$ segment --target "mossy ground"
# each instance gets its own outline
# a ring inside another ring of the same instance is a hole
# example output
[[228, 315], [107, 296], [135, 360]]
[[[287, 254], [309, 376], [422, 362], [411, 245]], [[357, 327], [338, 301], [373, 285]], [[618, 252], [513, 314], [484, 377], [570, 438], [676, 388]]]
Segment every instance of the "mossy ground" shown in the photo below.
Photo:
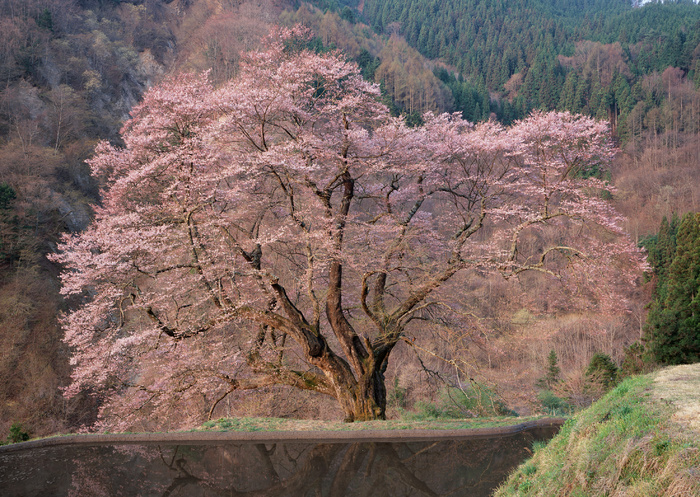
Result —
[[495, 497], [514, 496], [616, 496], [641, 497], [662, 496], [687, 497], [700, 495], [700, 434], [696, 423], [700, 409], [700, 364], [666, 369], [653, 374], [628, 379], [589, 408], [567, 421], [557, 436], [546, 446], [536, 446], [534, 456], [518, 468], [496, 493]]
[[442, 430], [489, 428], [510, 426], [543, 418], [542, 416], [524, 417], [514, 417], [493, 417], [466, 419], [425, 420], [384, 420], [348, 423], [341, 422], [270, 418], [225, 418], [205, 423], [194, 431], [351, 431], [374, 430]]

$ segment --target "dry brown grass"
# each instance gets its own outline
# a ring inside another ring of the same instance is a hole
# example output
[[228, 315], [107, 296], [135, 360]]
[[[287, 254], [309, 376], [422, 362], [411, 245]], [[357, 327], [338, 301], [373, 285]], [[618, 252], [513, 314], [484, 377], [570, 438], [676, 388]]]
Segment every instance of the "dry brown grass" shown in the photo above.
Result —
[[693, 364], [673, 367], [662, 370], [657, 374], [654, 383], [654, 396], [661, 401], [672, 403], [676, 410], [671, 419], [682, 427], [683, 431], [689, 431], [700, 437], [700, 364]]

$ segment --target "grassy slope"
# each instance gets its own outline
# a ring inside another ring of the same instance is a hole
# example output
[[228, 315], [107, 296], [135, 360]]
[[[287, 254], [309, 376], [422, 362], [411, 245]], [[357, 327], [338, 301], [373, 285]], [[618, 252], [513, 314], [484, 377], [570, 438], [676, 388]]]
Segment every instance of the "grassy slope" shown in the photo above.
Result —
[[630, 378], [592, 406], [566, 422], [559, 434], [548, 445], [536, 449], [534, 456], [522, 465], [496, 493], [495, 497], [518, 496], [679, 496], [700, 496], [700, 364], [670, 368], [645, 376]]

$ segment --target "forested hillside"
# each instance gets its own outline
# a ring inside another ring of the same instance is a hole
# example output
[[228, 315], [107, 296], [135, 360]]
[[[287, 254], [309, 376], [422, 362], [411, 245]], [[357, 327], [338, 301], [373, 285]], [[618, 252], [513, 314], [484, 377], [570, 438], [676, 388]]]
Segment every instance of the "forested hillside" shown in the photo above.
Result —
[[426, 57], [441, 60], [453, 67], [458, 77], [498, 94], [489, 109], [481, 109], [482, 116], [473, 114], [473, 101], [456, 102], [459, 109], [476, 119], [487, 117], [492, 110], [503, 120], [522, 118], [531, 108], [562, 109], [607, 117], [623, 115], [623, 120], [637, 103], [647, 98], [641, 88], [631, 89], [642, 82], [643, 77], [655, 71], [661, 73], [669, 66], [679, 68], [692, 80], [696, 76], [699, 53], [694, 52], [700, 41], [700, 9], [693, 3], [656, 4], [634, 9], [626, 0], [583, 2], [545, 2], [525, 0], [514, 2], [452, 1], [443, 2], [367, 0], [362, 13], [376, 32], [397, 31]]
[[[17, 420], [34, 433], [47, 433], [92, 420], [94, 403], [87, 394], [67, 403], [58, 389], [68, 383], [70, 351], [63, 345], [57, 316], [77, 303], [59, 297], [58, 267], [47, 260], [62, 234], [84, 231], [100, 201], [97, 184], [85, 163], [101, 138], [120, 145], [119, 128], [148, 87], [179, 72], [210, 70], [209, 79], [217, 88], [237, 74], [241, 53], [256, 47], [273, 25], [303, 23], [316, 34], [309, 46], [322, 53], [338, 49], [359, 64], [363, 76], [382, 85], [382, 99], [395, 115], [403, 114], [411, 125], [421, 124], [423, 111], [457, 111], [470, 121], [497, 119], [508, 125], [535, 110], [567, 110], [609, 120], [615, 141], [622, 151], [610, 171], [584, 171], [615, 184], [614, 203], [629, 218], [625, 226], [637, 240], [657, 232], [660, 220], [700, 209], [700, 7], [688, 1], [632, 7], [626, 0], [486, 2], [473, 0], [340, 2], [320, 0], [308, 4], [269, 0], [0, 0], [0, 289], [0, 433]], [[557, 393], [584, 401], [583, 371], [594, 352], [605, 352], [621, 365], [625, 347], [641, 336], [651, 289], [630, 291], [632, 313], [602, 320], [545, 297], [558, 291], [540, 279], [524, 278], [517, 286], [477, 273], [464, 284], [464, 305], [481, 316], [470, 335], [448, 340], [437, 331], [429, 352], [440, 355], [460, 354], [472, 373], [484, 365], [482, 380], [499, 387], [517, 405], [539, 410], [532, 378], [544, 373], [548, 352], [556, 350], [565, 384]], [[417, 365], [408, 352], [396, 359], [414, 363], [392, 379], [397, 408], [406, 408], [405, 399], [436, 399], [436, 378], [449, 376], [449, 367], [432, 363]], [[260, 397], [240, 400], [238, 412], [268, 413], [280, 406]], [[289, 400], [284, 413], [306, 413], [307, 403]]]
[[534, 108], [568, 110], [609, 120], [615, 137], [627, 153], [619, 162], [616, 183], [629, 192], [624, 204], [634, 219], [630, 228], [640, 235], [655, 228], [663, 214], [698, 209], [698, 197], [696, 167], [700, 144], [700, 92], [700, 7], [692, 2], [669, 2], [634, 8], [627, 1], [565, 2], [518, 1], [509, 2], [449, 1], [441, 2], [367, 0], [362, 15], [377, 32], [397, 32], [424, 55], [445, 64], [435, 72], [453, 92], [454, 108], [473, 120], [487, 119], [493, 112], [503, 122], [521, 118]]
[[12, 421], [20, 421], [35, 434], [55, 431], [65, 425], [89, 419], [92, 411], [84, 398], [66, 402], [58, 389], [66, 382], [69, 371], [69, 351], [63, 346], [57, 316], [65, 305], [58, 294], [57, 268], [46, 261], [45, 254], [52, 251], [61, 233], [84, 230], [92, 216], [91, 205], [98, 201], [96, 185], [83, 161], [91, 155], [98, 139], [116, 139], [121, 123], [152, 81], [161, 75], [174, 57], [174, 36], [168, 25], [169, 14], [162, 2], [129, 3], [93, 1], [26, 0], [3, 0], [0, 5], [0, 342], [3, 352], [0, 361], [0, 416], [4, 432]]

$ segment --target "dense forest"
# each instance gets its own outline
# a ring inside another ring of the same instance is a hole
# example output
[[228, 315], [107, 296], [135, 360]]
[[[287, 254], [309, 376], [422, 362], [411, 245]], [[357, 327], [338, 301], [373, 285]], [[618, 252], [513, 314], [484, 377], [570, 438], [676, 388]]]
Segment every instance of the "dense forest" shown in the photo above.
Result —
[[[694, 3], [655, 4], [635, 9], [626, 1], [600, 2], [543, 2], [531, 1], [507, 2], [451, 1], [443, 3], [414, 1], [408, 2], [371, 1], [365, 3], [363, 14], [375, 31], [396, 30], [425, 57], [442, 61], [454, 70], [440, 72], [441, 79], [459, 94], [471, 86], [495, 94], [486, 107], [470, 98], [456, 98], [456, 107], [468, 117], [476, 120], [488, 117], [492, 111], [502, 120], [520, 119], [532, 109], [564, 109], [610, 119], [614, 127], [626, 123], [630, 113], [639, 102], [659, 101], [664, 95], [654, 95], [644, 83], [645, 77], [655, 72], [661, 74], [669, 67], [680, 69], [689, 81], [696, 77], [699, 58], [696, 49], [700, 40], [700, 13]], [[617, 133], [622, 139], [635, 132], [624, 126]], [[478, 103], [481, 114], [474, 113]]]
[[[76, 304], [59, 296], [58, 267], [47, 260], [63, 233], [79, 233], [91, 222], [93, 205], [99, 205], [98, 183], [85, 163], [99, 139], [119, 144], [119, 129], [146, 89], [178, 72], [210, 70], [210, 82], [219, 86], [237, 74], [241, 53], [257, 46], [273, 25], [303, 23], [316, 34], [309, 46], [322, 53], [338, 49], [358, 64], [364, 77], [381, 85], [382, 99], [396, 115], [404, 115], [409, 124], [420, 124], [425, 111], [459, 112], [468, 121], [498, 120], [508, 125], [527, 116], [533, 109], [566, 110], [608, 120], [620, 152], [611, 170], [584, 172], [615, 184], [614, 203], [627, 218], [626, 229], [649, 249], [654, 271], [647, 286], [629, 291], [633, 312], [605, 319], [548, 308], [542, 295], [557, 290], [538, 279], [524, 279], [517, 286], [480, 274], [464, 287], [464, 298], [482, 318], [470, 336], [448, 341], [439, 332], [429, 350], [444, 355], [461, 353], [472, 374], [501, 393], [507, 403], [525, 411], [543, 409], [533, 379], [545, 375], [549, 354], [556, 350], [560, 379], [547, 387], [573, 405], [590, 401], [584, 374], [594, 353], [605, 353], [622, 366], [626, 348], [646, 335], [655, 360], [669, 362], [658, 348], [660, 324], [682, 293], [668, 291], [683, 270], [669, 255], [659, 255], [659, 244], [674, 243], [686, 213], [700, 211], [700, 6], [685, 0], [634, 7], [627, 0], [520, 0], [516, 2], [391, 0], [293, 2], [213, 0], [0, 0], [0, 315], [0, 379], [0, 433], [17, 420], [33, 433], [43, 434], [89, 423], [96, 412], [89, 391], [67, 402], [60, 393], [70, 375], [70, 351], [61, 341], [62, 332], [56, 316]], [[392, 381], [391, 398], [401, 410], [414, 400], [435, 400], [451, 368], [427, 361], [404, 368]], [[329, 409], [290, 399], [283, 407], [264, 397], [241, 399], [229, 412], [264, 414], [274, 410], [290, 415], [328, 415]], [[650, 322], [645, 326], [646, 305], [653, 300]], [[410, 362], [409, 352], [396, 360]], [[683, 325], [696, 330], [697, 321]]]

